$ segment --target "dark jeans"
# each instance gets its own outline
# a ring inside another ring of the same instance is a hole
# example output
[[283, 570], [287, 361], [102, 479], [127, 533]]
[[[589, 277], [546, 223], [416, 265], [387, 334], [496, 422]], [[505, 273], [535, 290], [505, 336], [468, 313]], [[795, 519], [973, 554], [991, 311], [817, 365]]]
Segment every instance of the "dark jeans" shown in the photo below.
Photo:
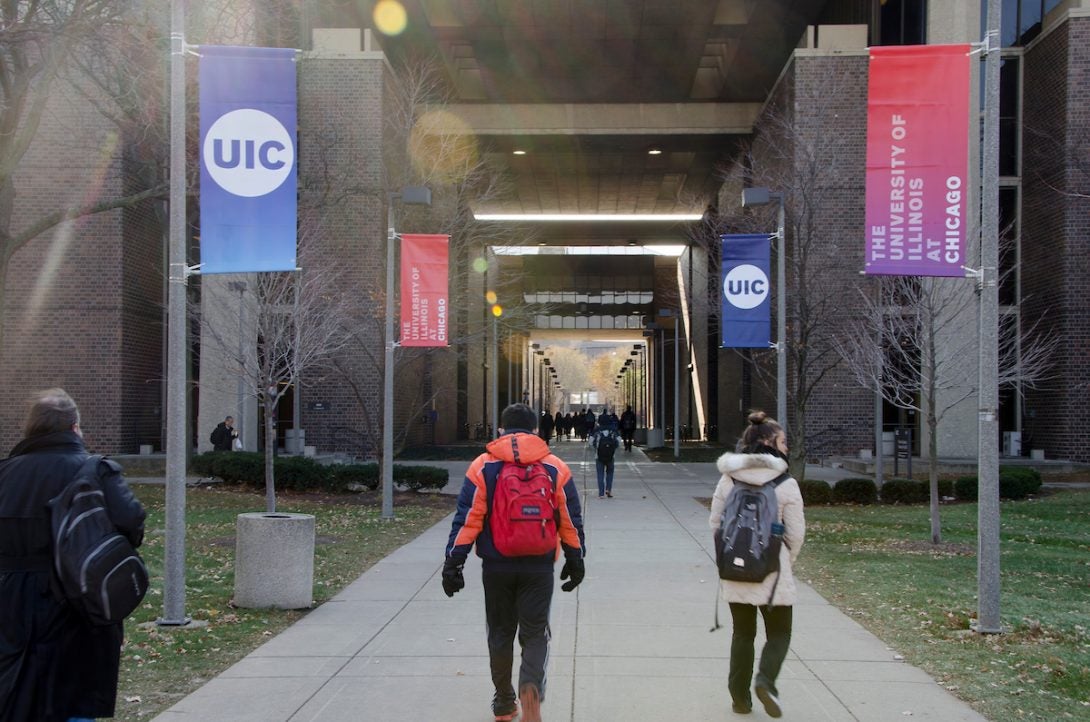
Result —
[[596, 458], [596, 468], [599, 497], [604, 496], [606, 492], [611, 492], [615, 468], [615, 463], [612, 459], [606, 462]]
[[[753, 675], [757, 606], [737, 603], [729, 603], [733, 624], [728, 685], [733, 702], [747, 706], [751, 705], [750, 681]], [[774, 694], [778, 694], [775, 683], [787, 653], [791, 637], [793, 610], [792, 606], [760, 606], [760, 611], [763, 618], [767, 641], [761, 653], [755, 684], [769, 688]]]
[[521, 663], [519, 671], [519, 688], [528, 683], [536, 685], [543, 701], [545, 694], [546, 680], [545, 676], [549, 642], [551, 635], [548, 621], [554, 582], [553, 570], [517, 571], [499, 571], [483, 569], [483, 581], [491, 673], [497, 699], [514, 701], [516, 694], [512, 682], [514, 638], [517, 632], [521, 650]]

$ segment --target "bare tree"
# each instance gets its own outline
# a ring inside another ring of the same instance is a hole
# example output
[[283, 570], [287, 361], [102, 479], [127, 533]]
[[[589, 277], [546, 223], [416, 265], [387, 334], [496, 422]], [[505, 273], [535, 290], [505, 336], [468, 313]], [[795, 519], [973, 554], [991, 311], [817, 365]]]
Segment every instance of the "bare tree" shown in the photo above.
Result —
[[300, 262], [307, 271], [252, 274], [251, 287], [236, 299], [225, 285], [207, 283], [202, 285], [203, 307], [232, 308], [237, 303], [239, 313], [257, 332], [257, 353], [231, 333], [232, 325], [202, 315], [205, 343], [211, 343], [228, 364], [227, 371], [242, 380], [249, 395], [260, 400], [264, 408], [266, 510], [271, 513], [276, 508], [274, 462], [276, 443], [275, 419], [278, 404], [289, 388], [304, 378], [304, 373], [325, 366], [348, 346], [349, 337], [350, 304], [346, 295], [336, 290], [341, 287], [332, 271], [318, 270], [316, 264], [307, 264], [306, 245], [301, 243]]
[[[443, 367], [451, 368], [464, 362], [471, 348], [483, 349], [492, 327], [484, 297], [470, 296], [489, 266], [488, 257], [491, 248], [510, 245], [516, 237], [523, 243], [532, 241], [533, 232], [526, 228], [477, 221], [471, 206], [502, 197], [509, 192], [509, 181], [487, 158], [487, 151], [474, 134], [445, 109], [452, 97], [439, 63], [430, 58], [410, 58], [399, 64], [387, 88], [381, 188], [356, 187], [350, 179], [326, 178], [321, 184], [339, 196], [372, 195], [386, 202], [389, 194], [407, 185], [425, 185], [433, 191], [431, 207], [398, 206], [397, 231], [450, 234], [451, 309], [463, 315], [451, 317], [449, 348], [398, 348], [395, 355], [398, 378], [412, 373], [417, 383], [397, 383], [399, 418], [420, 419], [437, 395], [429, 380]], [[364, 428], [359, 430], [371, 450], [382, 449], [381, 405], [370, 402], [374, 391], [362, 383], [362, 368], [382, 368], [384, 350], [372, 341], [383, 338], [385, 290], [375, 289], [357, 314], [358, 323], [353, 327], [352, 356], [337, 360], [336, 367], [360, 408]], [[518, 305], [506, 305], [497, 329], [507, 333], [529, 322], [527, 309]], [[504, 297], [519, 279], [488, 273], [488, 289]], [[395, 451], [401, 448], [412, 430], [411, 423], [394, 429]], [[480, 321], [469, 317], [470, 308], [482, 311]]]
[[[823, 426], [816, 429], [808, 414], [816, 393], [838, 369], [840, 359], [833, 342], [849, 313], [848, 303], [854, 300], [847, 293], [856, 281], [849, 259], [857, 256], [862, 267], [861, 249], [855, 236], [859, 231], [846, 225], [845, 203], [861, 196], [863, 162], [861, 145], [854, 134], [829, 132], [865, 109], [858, 83], [847, 78], [837, 62], [859, 62], [859, 58], [808, 60], [812, 63], [833, 63], [831, 68], [818, 68], [828, 79], [822, 84], [798, 84], [793, 97], [775, 96], [757, 124], [759, 131], [750, 145], [742, 149], [738, 161], [721, 174], [728, 187], [765, 186], [784, 195], [786, 223], [786, 317], [788, 384], [788, 423], [791, 475], [803, 480], [808, 450], [821, 436], [838, 430]], [[693, 238], [714, 244], [723, 232], [768, 232], [776, 228], [776, 208], [772, 205], [746, 212], [737, 206], [706, 215]], [[770, 390], [775, 388], [775, 351], [750, 353], [756, 379]], [[715, 301], [708, 306], [718, 312], [719, 283], [714, 287]], [[797, 115], [794, 108], [806, 108], [806, 113]]]
[[[117, 125], [121, 146], [133, 161], [147, 160], [149, 154], [165, 150], [145, 141], [154, 136], [165, 104], [163, 85], [146, 82], [156, 77], [155, 62], [143, 63], [141, 73], [116, 73], [119, 58], [127, 58], [126, 66], [134, 67], [154, 49], [164, 47], [151, 14], [127, 0], [39, 0], [35, 2], [0, 2], [0, 303], [4, 296], [8, 268], [14, 254], [34, 239], [58, 225], [83, 216], [136, 205], [149, 199], [165, 197], [166, 187], [161, 167], [135, 165], [135, 172], [107, 186], [118, 190], [104, 194], [87, 193], [74, 202], [60, 195], [51, 208], [48, 203], [19, 227], [14, 227], [17, 205], [17, 184], [21, 170], [55, 103], [66, 102], [77, 96], [95, 101], [89, 106]], [[98, 78], [87, 73], [100, 70]], [[0, 322], [0, 344], [4, 327]]]
[[[976, 297], [968, 290], [966, 279], [892, 276], [876, 278], [877, 292], [860, 290], [856, 303], [860, 309], [846, 333], [838, 341], [838, 350], [860, 385], [877, 392], [897, 407], [921, 413], [927, 423], [931, 542], [941, 543], [938, 480], [938, 431], [947, 412], [977, 393], [978, 385], [977, 365], [965, 361], [977, 356], [977, 335], [965, 332], [966, 318], [973, 315]], [[999, 386], [1031, 389], [1048, 378], [1050, 358], [1059, 340], [1054, 334], [1039, 334], [1035, 328], [1020, 333], [1016, 314], [1006, 316], [999, 329]]]

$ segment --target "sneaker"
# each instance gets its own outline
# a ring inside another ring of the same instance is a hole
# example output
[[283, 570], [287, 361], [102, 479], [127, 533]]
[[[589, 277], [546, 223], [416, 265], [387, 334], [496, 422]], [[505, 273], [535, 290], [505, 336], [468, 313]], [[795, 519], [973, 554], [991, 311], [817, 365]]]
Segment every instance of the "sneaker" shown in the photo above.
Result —
[[758, 698], [762, 703], [767, 714], [773, 718], [778, 718], [782, 716], [782, 711], [776, 694], [769, 688], [761, 685], [755, 686], [755, 692]]
[[522, 717], [521, 722], [541, 722], [540, 701], [540, 695], [536, 686], [528, 683], [523, 685], [520, 690], [519, 700], [522, 708]]
[[492, 708], [496, 722], [509, 722], [518, 718], [518, 705], [517, 701], [513, 696], [509, 698], [501, 700], [497, 694], [493, 699]]
[[602, 495], [599, 495], [598, 498], [599, 499], [603, 499], [606, 498]]
[[607, 492], [606, 495], [607, 497], [612, 498], [613, 496], [611, 492]]
[[750, 714], [752, 710], [752, 704], [744, 704], [736, 702], [732, 704], [732, 711], [736, 714]]

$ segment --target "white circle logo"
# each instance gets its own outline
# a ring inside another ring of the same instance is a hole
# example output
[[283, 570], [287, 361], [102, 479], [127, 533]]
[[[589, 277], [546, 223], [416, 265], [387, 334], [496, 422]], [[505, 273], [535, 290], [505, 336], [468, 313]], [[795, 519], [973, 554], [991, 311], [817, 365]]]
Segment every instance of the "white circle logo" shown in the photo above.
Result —
[[254, 197], [266, 195], [280, 186], [290, 173], [294, 162], [294, 148], [291, 135], [273, 115], [254, 109], [239, 109], [225, 114], [216, 120], [208, 130], [202, 148], [203, 161], [213, 180], [227, 192], [237, 196]]
[[732, 269], [727, 273], [723, 286], [724, 296], [730, 304], [740, 309], [751, 309], [761, 304], [768, 297], [769, 283], [767, 276], [759, 267], [745, 263]]

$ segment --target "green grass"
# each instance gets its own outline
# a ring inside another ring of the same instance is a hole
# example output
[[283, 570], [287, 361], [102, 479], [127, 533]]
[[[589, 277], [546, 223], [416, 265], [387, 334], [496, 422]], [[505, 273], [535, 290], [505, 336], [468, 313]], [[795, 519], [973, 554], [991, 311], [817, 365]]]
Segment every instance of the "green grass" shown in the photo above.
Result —
[[977, 610], [976, 504], [945, 505], [941, 509], [943, 544], [936, 548], [930, 544], [927, 506], [812, 507], [807, 509], [807, 540], [796, 573], [816, 590], [984, 715], [993, 720], [1090, 720], [1090, 491], [1067, 491], [1027, 501], [1005, 502], [1001, 504], [1001, 619], [1005, 634], [980, 636], [968, 630]]
[[471, 461], [485, 451], [485, 442], [465, 442], [456, 444], [408, 447], [397, 454], [396, 459], [401, 461], [412, 460], [445, 461]]
[[[148, 511], [146, 540], [140, 550], [152, 575], [152, 586], [141, 607], [126, 622], [126, 645], [122, 654], [116, 719], [127, 720], [149, 719], [219, 673], [304, 615], [303, 611], [249, 610], [232, 608], [235, 520], [238, 513], [264, 510], [263, 494], [220, 485], [186, 490], [186, 614], [208, 625], [196, 628], [157, 627], [154, 622], [162, 613], [162, 588], [164, 533], [164, 487], [138, 484], [133, 489]], [[326, 601], [380, 559], [412, 539], [454, 509], [455, 498], [450, 495], [399, 493], [394, 500], [396, 519], [391, 522], [380, 519], [380, 496], [374, 492], [355, 495], [279, 495], [279, 510], [316, 515], [315, 602]], [[442, 550], [436, 550], [438, 564]]]

